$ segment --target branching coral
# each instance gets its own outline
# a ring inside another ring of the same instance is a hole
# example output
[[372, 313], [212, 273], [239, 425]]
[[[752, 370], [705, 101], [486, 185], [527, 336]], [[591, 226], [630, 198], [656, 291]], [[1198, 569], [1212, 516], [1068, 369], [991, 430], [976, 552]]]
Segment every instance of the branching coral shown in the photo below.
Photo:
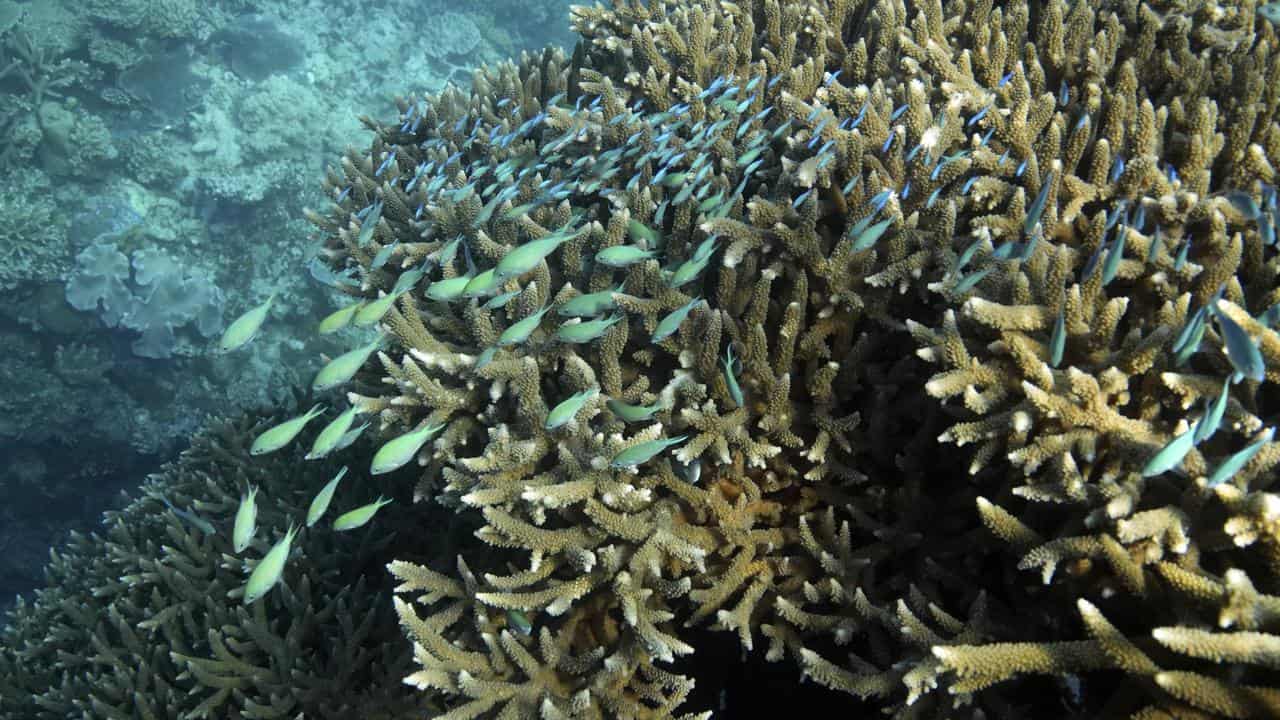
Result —
[[[288, 452], [269, 462], [248, 456], [248, 444], [262, 425], [249, 419], [213, 425], [180, 460], [147, 480], [141, 497], [122, 510], [108, 513], [102, 536], [75, 535], [48, 565], [49, 585], [29, 604], [18, 604], [0, 635], [0, 717], [26, 719], [84, 717], [222, 718], [233, 717], [399, 718], [431, 709], [429, 699], [405, 695], [398, 679], [409, 670], [409, 650], [395, 641], [396, 631], [379, 562], [389, 544], [416, 532], [390, 510], [379, 517], [380, 534], [363, 540], [313, 528], [299, 539], [281, 590], [247, 608], [238, 601], [249, 560], [265, 551], [290, 518], [300, 521], [311, 496], [337, 468], [330, 463], [301, 468], [301, 452]], [[247, 555], [234, 555], [228, 527], [242, 490], [248, 483], [261, 488], [260, 534]]]
[[[350, 153], [326, 183], [336, 208], [310, 217], [326, 234], [329, 261], [362, 277], [353, 294], [392, 303], [381, 322], [394, 339], [348, 397], [392, 434], [426, 422], [447, 427], [421, 451], [418, 495], [480, 513], [498, 564], [451, 579], [402, 562], [392, 568], [431, 614], [398, 604], [423, 669], [410, 682], [467, 697], [449, 716], [569, 715], [600, 704], [627, 718], [667, 714], [688, 678], [651, 691], [662, 665], [697, 650], [680, 638], [681, 622], [734, 632], [748, 651], [765, 636], [770, 659], [792, 658], [810, 678], [912, 716], [1057, 709], [1056, 700], [999, 681], [1028, 672], [1063, 676], [1121, 669], [1134, 687], [1105, 674], [1081, 710], [1209, 711], [1242, 716], [1267, 709], [1268, 624], [1249, 626], [1253, 635], [1206, 635], [1215, 610], [1255, 616], [1275, 586], [1273, 498], [1266, 493], [1280, 446], [1267, 443], [1224, 485], [1191, 482], [1256, 437], [1272, 416], [1279, 347], [1261, 312], [1275, 302], [1274, 198], [1256, 184], [1272, 181], [1274, 32], [1246, 8], [1184, 11], [1130, 4], [1045, 2], [1034, 13], [1025, 5], [758, 2], [618, 4], [574, 11], [584, 43], [570, 60], [553, 53], [477, 73], [473, 91], [404, 102], [398, 123], [378, 125], [371, 154]], [[1260, 347], [1267, 379], [1231, 385], [1222, 428], [1186, 455], [1183, 478], [1143, 477], [1144, 462], [1187, 425], [1178, 419], [1196, 401], [1212, 400], [1239, 363], [1217, 348], [1229, 320]], [[596, 387], [565, 429], [546, 429], [550, 407]], [[1169, 348], [1194, 310], [1213, 303], [1195, 334], [1182, 363]], [[1229, 600], [1227, 573], [1239, 584], [1267, 580], [1256, 600]], [[984, 526], [1016, 553], [1023, 571], [1010, 576], [1001, 546], [981, 541]], [[516, 261], [535, 240], [564, 237], [528, 265]], [[688, 313], [673, 335], [650, 339], [675, 310]], [[936, 447], [934, 437], [963, 447], [964, 461]], [[592, 309], [556, 328], [581, 297]], [[531, 633], [512, 627], [511, 612], [529, 616]], [[663, 437], [682, 446], [647, 459]]]

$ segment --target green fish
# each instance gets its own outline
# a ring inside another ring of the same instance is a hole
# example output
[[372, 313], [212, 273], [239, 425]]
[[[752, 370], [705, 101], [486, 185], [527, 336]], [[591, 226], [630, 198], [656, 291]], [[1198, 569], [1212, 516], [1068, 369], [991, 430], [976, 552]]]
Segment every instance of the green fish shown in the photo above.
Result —
[[325, 485], [313, 499], [309, 506], [306, 521], [306, 527], [312, 527], [325, 513], [340, 481], [348, 471], [348, 466], [343, 466], [331, 481]]
[[1280, 2], [1268, 2], [1268, 3], [1258, 6], [1257, 11], [1258, 16], [1269, 22], [1274, 26], [1280, 26]]
[[232, 538], [234, 551], [239, 553], [244, 551], [249, 545], [256, 531], [256, 519], [257, 515], [256, 502], [257, 486], [251, 486], [247, 494], [242, 496], [234, 521]]
[[224, 332], [218, 343], [218, 349], [222, 352], [229, 352], [244, 346], [256, 336], [268, 314], [277, 293], [272, 293], [264, 303], [247, 311], [231, 323]]
[[701, 258], [696, 257], [688, 259], [675, 269], [667, 279], [667, 286], [673, 289], [679, 288], [697, 278], [709, 263], [711, 257]]
[[180, 509], [175, 506], [165, 497], [162, 494], [159, 498], [166, 507], [180, 519], [194, 526], [206, 535], [212, 535], [216, 534], [216, 529], [211, 523], [204, 519], [194, 512]]
[[353, 324], [358, 327], [366, 327], [379, 323], [391, 308], [400, 293], [393, 293], [384, 294], [384, 295], [366, 304], [357, 311], [353, 319]]
[[633, 242], [640, 246], [651, 248], [659, 247], [661, 238], [658, 231], [633, 218], [628, 221], [628, 229], [629, 235]]
[[471, 275], [464, 275], [433, 282], [428, 286], [425, 293], [428, 298], [443, 302], [449, 302], [459, 298], [468, 284], [472, 279]]
[[1208, 479], [1206, 483], [1208, 487], [1214, 487], [1227, 480], [1247, 464], [1274, 435], [1275, 428], [1268, 427], [1259, 439], [1227, 458], [1212, 474]]
[[527, 242], [508, 253], [500, 260], [494, 270], [494, 277], [499, 280], [521, 275], [532, 270], [562, 244], [576, 235], [549, 235], [545, 237]]
[[428, 258], [440, 266], [445, 266], [451, 264], [456, 255], [459, 246], [464, 236], [458, 235], [430, 254]]
[[521, 293], [523, 289], [517, 289], [495, 296], [482, 305], [483, 309], [494, 310], [502, 308]]
[[654, 257], [656, 253], [650, 250], [645, 250], [631, 245], [621, 245], [602, 249], [595, 256], [596, 262], [611, 267], [621, 269]]
[[544, 424], [546, 430], [555, 430], [569, 423], [583, 407], [589, 401], [598, 395], [598, 388], [593, 387], [574, 394], [558, 404], [550, 411]]
[[1060, 307], [1050, 338], [1049, 348], [1050, 360], [1050, 366], [1056, 368], [1061, 362], [1064, 354], [1066, 337], [1065, 326], [1064, 309]]
[[724, 376], [729, 391], [732, 398], [738, 407], [744, 406], [745, 402], [744, 396], [733, 369], [735, 363], [735, 359], [732, 352], [732, 344], [726, 347], [726, 356], [722, 361]]
[[347, 512], [335, 519], [332, 528], [336, 531], [349, 531], [363, 526], [369, 522], [380, 508], [393, 502], [392, 500], [379, 497], [376, 501]]
[[478, 274], [467, 283], [462, 292], [463, 296], [469, 298], [477, 298], [487, 296], [493, 294], [501, 284], [501, 280], [496, 275], [495, 268], [491, 268]]
[[1178, 466], [1192, 447], [1196, 429], [1199, 424], [1199, 420], [1185, 432], [1172, 439], [1145, 463], [1141, 473], [1143, 477], [1151, 477], [1161, 474]]
[[871, 248], [880, 238], [891, 224], [894, 219], [888, 218], [868, 227], [860, 231], [854, 241], [852, 248], [855, 251], [862, 251]]
[[353, 444], [358, 437], [368, 428], [371, 423], [368, 420], [359, 426], [343, 434], [337, 444], [332, 451], [339, 451]]
[[563, 324], [557, 329], [556, 337], [564, 342], [578, 344], [590, 342], [602, 336], [607, 329], [621, 320], [623, 316], [618, 313], [606, 319], [596, 319], [574, 323], [570, 321]]
[[279, 582], [289, 555], [291, 544], [297, 532], [296, 528], [291, 524], [286, 533], [255, 566], [245, 587], [243, 601], [245, 605], [251, 604], [263, 596]]
[[1223, 386], [1219, 395], [1213, 404], [1209, 406], [1197, 426], [1193, 441], [1197, 445], [1212, 436], [1219, 426], [1224, 415], [1227, 403], [1231, 378], [1227, 377], [1223, 382]]
[[557, 310], [558, 315], [566, 317], [596, 317], [607, 311], [615, 310], [617, 308], [614, 295], [622, 292], [623, 285], [619, 285], [616, 289], [580, 295], [569, 300], [559, 306]]
[[349, 381], [363, 365], [371, 354], [380, 348], [384, 342], [384, 337], [380, 336], [368, 344], [349, 351], [332, 359], [318, 372], [313, 381], [312, 386], [313, 391], [321, 392], [343, 384]]
[[371, 464], [370, 473], [375, 476], [396, 470], [414, 459], [419, 450], [436, 434], [446, 426], [444, 424], [430, 425], [424, 423], [421, 427], [403, 434], [392, 439], [383, 444], [375, 454]]
[[373, 237], [375, 229], [380, 219], [383, 207], [383, 201], [377, 200], [372, 205], [369, 211], [361, 222], [357, 238], [357, 245], [364, 248]]
[[325, 407], [321, 404], [317, 404], [303, 415], [287, 420], [261, 433], [254, 441], [250, 449], [250, 454], [255, 456], [272, 452], [281, 448], [290, 443], [303, 428], [314, 418], [323, 413]]
[[479, 356], [477, 356], [474, 366], [474, 370], [479, 370], [488, 365], [493, 359], [498, 349], [496, 346], [491, 346], [482, 351]]
[[701, 301], [702, 297], [697, 297], [671, 312], [660, 321], [652, 334], [651, 341], [656, 344], [669, 337], [677, 331], [695, 305]]
[[312, 460], [323, 458], [335, 450], [351, 426], [359, 410], [353, 405], [336, 417], [322, 429], [313, 442], [312, 449], [306, 454], [305, 459]]
[[626, 422], [634, 423], [648, 420], [662, 408], [661, 402], [657, 401], [648, 406], [631, 405], [612, 398], [605, 403], [613, 414]]
[[527, 637], [532, 634], [532, 624], [528, 617], [522, 612], [518, 610], [510, 609], [506, 611], [507, 624], [519, 634]]
[[669, 447], [682, 443], [688, 438], [684, 434], [675, 438], [662, 438], [649, 441], [627, 448], [617, 453], [610, 462], [610, 467], [617, 469], [637, 466], [649, 460]]
[[349, 325], [354, 315], [366, 304], [363, 300], [348, 305], [331, 313], [321, 320], [318, 327], [319, 334], [329, 334], [337, 331]]
[[499, 336], [496, 343], [496, 347], [507, 347], [525, 342], [539, 325], [543, 317], [549, 310], [551, 306], [547, 305], [530, 316], [516, 322], [504, 330]]
[[1219, 310], [1216, 301], [1210, 307], [1219, 327], [1226, 349], [1228, 359], [1239, 374], [1248, 379], [1260, 382], [1265, 378], [1265, 364], [1257, 344], [1249, 334], [1233, 319]]

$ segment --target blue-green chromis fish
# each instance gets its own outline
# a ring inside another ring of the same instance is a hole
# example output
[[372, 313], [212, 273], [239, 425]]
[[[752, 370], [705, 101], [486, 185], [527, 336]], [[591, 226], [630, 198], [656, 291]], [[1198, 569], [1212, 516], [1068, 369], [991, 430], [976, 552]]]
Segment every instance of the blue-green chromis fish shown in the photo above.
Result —
[[656, 401], [651, 405], [645, 406], [631, 405], [612, 398], [607, 401], [606, 405], [614, 415], [627, 422], [641, 422], [653, 417], [662, 407], [661, 401]]
[[1193, 426], [1183, 433], [1172, 439], [1153, 456], [1148, 461], [1144, 466], [1141, 473], [1143, 477], [1151, 477], [1161, 474], [1178, 466], [1193, 446], [1196, 427], [1200, 424], [1198, 420]]
[[595, 256], [595, 260], [599, 263], [606, 266], [621, 269], [651, 258], [655, 256], [655, 252], [628, 245], [621, 245], [606, 248], [599, 251]]
[[443, 302], [449, 302], [461, 297], [464, 290], [472, 279], [471, 275], [464, 275], [433, 282], [427, 288], [425, 293], [428, 298]]
[[318, 326], [318, 330], [319, 334], [329, 334], [337, 331], [345, 327], [350, 324], [355, 314], [365, 305], [365, 301], [360, 301], [350, 304], [331, 313], [321, 320]]
[[369, 211], [361, 222], [360, 228], [357, 237], [357, 244], [360, 248], [366, 246], [373, 236], [376, 227], [380, 219], [383, 206], [382, 200], [378, 200], [373, 203]]
[[557, 329], [556, 337], [563, 342], [578, 344], [590, 342], [602, 336], [607, 329], [621, 320], [624, 315], [616, 314], [608, 318], [601, 318], [579, 322], [566, 322]]
[[496, 347], [507, 347], [525, 342], [539, 325], [543, 317], [549, 310], [551, 306], [547, 305], [528, 317], [514, 323], [503, 331], [499, 336], [496, 343]]
[[386, 293], [377, 299], [368, 302], [356, 311], [353, 320], [353, 324], [358, 327], [366, 327], [379, 323], [391, 308], [400, 293]]
[[314, 418], [323, 413], [325, 407], [321, 404], [317, 404], [303, 415], [285, 421], [261, 433], [254, 441], [250, 449], [250, 454], [255, 456], [275, 451], [283, 447], [293, 440], [300, 431]]
[[256, 504], [257, 486], [250, 487], [247, 494], [242, 496], [234, 521], [232, 539], [235, 552], [243, 552], [249, 545], [256, 531], [256, 519], [257, 515]]
[[519, 634], [526, 637], [532, 635], [532, 624], [528, 617], [522, 612], [510, 608], [506, 613], [508, 625]]
[[363, 526], [369, 522], [380, 508], [393, 502], [392, 500], [379, 497], [376, 501], [347, 512], [336, 518], [333, 524], [333, 530], [341, 532], [356, 529]]
[[162, 495], [158, 497], [166, 507], [178, 518], [192, 525], [208, 536], [216, 534], [216, 528], [209, 522], [192, 511], [184, 510], [180, 509], [175, 506], [165, 497]]
[[309, 506], [306, 521], [306, 527], [312, 527], [325, 513], [340, 481], [348, 471], [348, 466], [343, 466], [334, 477], [315, 496]]
[[1040, 222], [1045, 206], [1049, 190], [1054, 182], [1054, 171], [1050, 170], [1046, 176], [1036, 197], [1029, 209], [1026, 217], [1024, 221], [1024, 232], [1029, 235], [1033, 228]]
[[385, 338], [379, 337], [368, 344], [349, 351], [332, 359], [316, 375], [312, 384], [312, 389], [317, 392], [326, 390], [343, 384], [349, 381], [363, 365], [371, 354], [382, 346]]
[[339, 451], [348, 447], [368, 428], [371, 423], [367, 421], [359, 426], [344, 433], [332, 451]]
[[637, 466], [649, 460], [669, 447], [680, 444], [686, 440], [688, 436], [682, 435], [675, 438], [662, 438], [644, 442], [618, 452], [610, 462], [610, 467], [617, 469]]
[[230, 324], [224, 332], [218, 343], [218, 349], [222, 352], [229, 352], [237, 349], [248, 343], [257, 335], [268, 314], [276, 295], [272, 293], [265, 302], [245, 312]]
[[1050, 361], [1050, 367], [1057, 368], [1061, 362], [1064, 354], [1066, 337], [1065, 324], [1064, 308], [1060, 308], [1050, 337], [1049, 349]]
[[545, 430], [555, 430], [569, 423], [583, 407], [589, 401], [598, 395], [598, 388], [593, 387], [574, 394], [558, 404], [550, 411], [544, 424]]
[[707, 267], [711, 258], [708, 256], [704, 258], [693, 257], [684, 262], [673, 271], [667, 279], [667, 283], [668, 287], [675, 289], [680, 287], [697, 278], [700, 273]]
[[1217, 486], [1231, 477], [1241, 469], [1259, 452], [1263, 445], [1270, 442], [1274, 434], [1274, 427], [1268, 427], [1259, 439], [1229, 457], [1211, 474], [1206, 483], [1208, 487]]
[[566, 317], [595, 317], [605, 312], [616, 309], [615, 293], [621, 293], [624, 285], [620, 285], [615, 289], [596, 292], [577, 296], [561, 304], [557, 309], [557, 314]]
[[263, 596], [278, 583], [281, 577], [289, 555], [291, 544], [297, 532], [296, 528], [291, 524], [286, 533], [255, 566], [245, 587], [243, 601], [245, 605], [251, 604]]
[[436, 434], [446, 426], [444, 424], [430, 425], [424, 423], [421, 427], [398, 436], [388, 441], [376, 452], [371, 464], [370, 473], [374, 475], [387, 473], [398, 469], [414, 459], [419, 450]]
[[305, 459], [310, 460], [321, 459], [337, 449], [339, 444], [350, 428], [358, 411], [354, 404], [336, 417], [325, 426], [316, 437], [310, 451], [305, 455]]
[[854, 240], [852, 248], [855, 251], [862, 251], [871, 248], [880, 238], [892, 223], [893, 218], [888, 218], [868, 227], [860, 232]]
[[501, 280], [496, 275], [494, 267], [480, 273], [474, 277], [467, 283], [462, 292], [463, 296], [469, 298], [477, 298], [487, 296], [493, 294], [501, 284]]
[[496, 310], [505, 306], [522, 292], [522, 289], [518, 289], [497, 295], [487, 301], [482, 307], [487, 310]]
[[1265, 364], [1257, 344], [1249, 334], [1233, 319], [1218, 309], [1215, 301], [1210, 308], [1218, 322], [1219, 328], [1226, 347], [1226, 353], [1232, 365], [1243, 377], [1260, 383], [1265, 377]]
[[735, 360], [732, 350], [732, 344], [726, 347], [726, 355], [722, 362], [725, 381], [732, 398], [738, 407], [743, 407], [745, 403], [745, 399], [734, 370]]
[[657, 343], [669, 337], [677, 331], [690, 312], [702, 299], [697, 297], [666, 315], [657, 325], [651, 337], [652, 342]]
[[1214, 403], [1208, 407], [1204, 415], [1198, 423], [1192, 442], [1197, 445], [1212, 436], [1218, 428], [1224, 415], [1229, 395], [1230, 377], [1224, 379], [1221, 391]]
[[1262, 18], [1274, 26], [1280, 26], [1280, 2], [1269, 2], [1257, 7], [1257, 14]]
[[499, 280], [521, 275], [532, 270], [562, 244], [576, 235], [552, 235], [527, 242], [503, 256], [494, 269], [494, 277]]

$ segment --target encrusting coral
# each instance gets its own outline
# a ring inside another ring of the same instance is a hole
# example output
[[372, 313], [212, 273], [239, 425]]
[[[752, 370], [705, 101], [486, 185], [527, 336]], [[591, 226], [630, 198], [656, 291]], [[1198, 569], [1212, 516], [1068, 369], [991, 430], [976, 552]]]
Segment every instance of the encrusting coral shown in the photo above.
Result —
[[[425, 543], [424, 531], [401, 515], [386, 511], [373, 535], [337, 534], [317, 525], [300, 535], [282, 589], [246, 608], [239, 599], [252, 558], [261, 556], [289, 522], [301, 523], [312, 494], [336, 471], [336, 462], [303, 464], [300, 450], [252, 459], [247, 450], [263, 419], [250, 417], [213, 424], [179, 460], [146, 479], [140, 497], [121, 510], [108, 512], [102, 534], [78, 535], [54, 554], [48, 569], [49, 584], [31, 603], [19, 603], [0, 632], [0, 717], [26, 720], [82, 718], [400, 718], [421, 715], [435, 706], [430, 697], [406, 695], [398, 679], [411, 668], [411, 652], [398, 640], [395, 616], [388, 603], [390, 584], [381, 567], [389, 547], [403, 541]], [[227, 527], [246, 486], [260, 487], [259, 535], [246, 553], [236, 556]], [[392, 488], [389, 483], [351, 479], [334, 505]], [[439, 528], [430, 533], [440, 543]]]
[[[877, 3], [752, 1], [623, 3], [574, 10], [582, 43], [571, 59], [553, 52], [476, 73], [472, 90], [405, 102], [396, 124], [380, 125], [370, 154], [350, 153], [326, 182], [335, 208], [314, 214], [334, 266], [358, 274], [361, 294], [394, 339], [348, 396], [388, 436], [432, 423], [444, 429], [422, 449], [418, 494], [483, 516], [479, 538], [507, 554], [484, 568], [460, 558], [456, 576], [397, 561], [400, 613], [422, 668], [406, 681], [460, 696], [447, 717], [668, 717], [693, 684], [665, 667], [697, 649], [681, 639], [681, 626], [707, 624], [776, 659], [790, 658], [815, 680], [912, 717], [1061, 711], [1255, 716], [1276, 710], [1269, 594], [1277, 589], [1275, 498], [1267, 492], [1280, 448], [1261, 432], [1274, 417], [1280, 341], [1261, 312], [1277, 301], [1275, 251], [1276, 31], [1248, 5], [1178, 10], [1138, 3]], [[1187, 425], [1189, 407], [1229, 392], [1220, 427], [1156, 473], [1152, 457]], [[1257, 438], [1256, 452], [1225, 481], [1197, 480]], [[1062, 694], [1004, 680], [1031, 672], [1059, 676]], [[547, 419], [568, 398], [582, 397], [566, 425]], [[1260, 348], [1265, 380], [1245, 367], [1247, 348]], [[935, 438], [966, 447], [961, 456], [938, 448]], [[1199, 307], [1199, 326], [1175, 337]]]
[[685, 707], [696, 683], [694, 632], [725, 632], [743, 647], [896, 717], [1266, 717], [1280, 714], [1280, 501], [1274, 493], [1280, 344], [1275, 159], [1280, 153], [1278, 34], [1257, 6], [1051, 0], [1042, 3], [656, 0], [574, 10], [581, 42], [570, 57], [555, 49], [475, 73], [471, 90], [403, 100], [395, 123], [366, 122], [375, 135], [370, 152], [350, 151], [325, 179], [332, 206], [308, 213], [352, 302], [321, 325], [377, 325], [388, 335], [317, 378], [344, 377], [346, 399], [382, 439], [371, 474], [409, 465], [417, 513], [436, 503], [480, 526], [451, 568], [423, 560], [444, 551], [435, 537], [394, 539], [395, 607], [418, 666], [404, 681], [449, 707], [440, 718], [694, 718], [711, 711]]

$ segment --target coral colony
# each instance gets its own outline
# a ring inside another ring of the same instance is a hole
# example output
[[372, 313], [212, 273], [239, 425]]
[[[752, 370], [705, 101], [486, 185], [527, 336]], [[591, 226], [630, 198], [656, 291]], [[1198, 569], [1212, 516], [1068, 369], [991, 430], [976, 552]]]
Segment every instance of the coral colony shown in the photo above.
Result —
[[[297, 533], [305, 509], [258, 518], [252, 554], [274, 562], [231, 591], [240, 623], [287, 615], [318, 558], [287, 549], [348, 528], [376, 534], [386, 514], [446, 509], [478, 528], [432, 565], [429, 533], [388, 535], [395, 609], [413, 652], [403, 691], [438, 704], [441, 718], [707, 718], [714, 709], [687, 703], [696, 680], [672, 665], [699, 652], [692, 629], [726, 632], [748, 653], [799, 667], [801, 676], [895, 717], [1272, 717], [1280, 715], [1280, 471], [1280, 332], [1280, 257], [1277, 253], [1280, 67], [1273, 7], [1247, 4], [1182, 8], [1086, 0], [1037, 3], [653, 2], [574, 8], [580, 43], [570, 58], [557, 49], [475, 72], [472, 89], [404, 99], [393, 122], [370, 121], [372, 147], [347, 153], [323, 181], [331, 203], [306, 215], [323, 236], [323, 259], [350, 299], [324, 326], [375, 325], [382, 335], [323, 367], [316, 400], [339, 411], [320, 455], [370, 478], [402, 478], [398, 493], [301, 471], [293, 493], [348, 515]], [[244, 648], [189, 632], [191, 609], [165, 616], [190, 640], [169, 683], [259, 718], [276, 695], [305, 707], [302, 694], [246, 692], [262, 662], [235, 661]], [[231, 553], [230, 526], [246, 482], [195, 508], [220, 534], [189, 553]], [[311, 443], [311, 411], [259, 432], [275, 448]], [[138, 574], [109, 587], [126, 605], [166, 596], [157, 577]], [[136, 700], [120, 692], [103, 701], [125, 718]], [[167, 529], [181, 538], [203, 531], [175, 514]], [[200, 592], [192, 607], [225, 599]]]

